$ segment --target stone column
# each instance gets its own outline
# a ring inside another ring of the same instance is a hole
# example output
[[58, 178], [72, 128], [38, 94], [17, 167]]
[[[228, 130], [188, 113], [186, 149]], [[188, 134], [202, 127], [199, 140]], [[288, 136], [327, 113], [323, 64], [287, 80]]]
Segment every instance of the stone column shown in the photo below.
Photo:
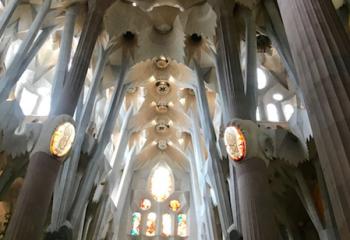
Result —
[[244, 82], [241, 66], [238, 39], [239, 35], [235, 25], [235, 21], [233, 16], [233, 12], [223, 8], [222, 6], [218, 12], [218, 38], [219, 42], [217, 62], [218, 70], [218, 81], [223, 102], [225, 107], [224, 118], [225, 123], [229, 122], [233, 116], [243, 119], [249, 119], [250, 115], [249, 106], [246, 101]]
[[229, 201], [228, 190], [225, 181], [224, 172], [223, 174], [222, 167], [221, 158], [217, 146], [217, 140], [212, 120], [210, 116], [208, 102], [205, 87], [205, 83], [203, 73], [200, 68], [196, 61], [194, 62], [197, 81], [196, 89], [196, 97], [199, 109], [199, 112], [202, 116], [201, 120], [203, 129], [205, 134], [206, 141], [208, 149], [211, 168], [212, 173], [213, 187], [216, 193], [218, 200], [218, 207], [219, 215], [222, 231], [223, 239], [228, 239], [228, 235], [227, 231], [232, 223], [232, 218], [230, 206]]
[[2, 36], [5, 30], [7, 25], [11, 18], [16, 8], [19, 4], [22, 1], [20, 0], [12, 0], [6, 4], [5, 8], [1, 15], [0, 22], [0, 37]]
[[278, 240], [278, 232], [277, 225], [274, 218], [273, 204], [270, 186], [268, 183], [266, 163], [262, 159], [256, 158], [248, 158], [250, 159], [245, 159], [238, 163], [235, 163], [237, 184], [239, 196], [239, 203], [241, 215], [242, 229], [243, 240]]
[[[36, 16], [25, 38], [19, 48], [17, 52], [10, 65], [6, 71], [4, 76], [1, 78], [0, 85], [0, 102], [5, 101], [9, 96], [12, 89], [16, 84], [20, 77], [24, 71], [23, 67], [25, 64], [29, 64], [28, 60], [31, 61], [28, 55], [29, 52], [32, 52], [33, 48], [35, 49], [33, 45], [35, 41], [42, 24], [50, 10], [52, 0], [48, 0], [43, 3]], [[33, 55], [30, 56], [33, 57]]]
[[[30, 158], [29, 164], [23, 187], [18, 198], [15, 211], [12, 217], [4, 239], [11, 240], [16, 239], [16, 240], [39, 239], [43, 232], [43, 229], [55, 182], [60, 166], [59, 161], [47, 154], [40, 152]], [[59, 101], [58, 106], [55, 110], [52, 115], [57, 115], [66, 114], [73, 115], [83, 86], [90, 61], [97, 38], [100, 32], [105, 10], [115, 1], [110, 0], [98, 1], [98, 5], [96, 4], [97, 0], [89, 0], [89, 7], [88, 16], [85, 23], [73, 62], [71, 71], [67, 79]]]
[[330, 0], [293, 0], [289, 1], [278, 0], [281, 13], [300, 83], [311, 124], [317, 148], [319, 152], [320, 160], [335, 216], [338, 230], [341, 239], [350, 239], [350, 189], [349, 185], [350, 179], [350, 56], [350, 42]]
[[79, 8], [78, 9], [78, 5], [73, 5], [66, 11], [65, 18], [65, 22], [64, 27], [62, 33], [60, 48], [59, 56], [57, 64], [55, 68], [55, 73], [53, 78], [51, 104], [51, 111], [55, 108], [62, 89], [64, 85], [64, 81], [66, 76], [68, 72], [68, 68], [71, 56], [72, 45], [74, 32], [74, 29]]
[[255, 22], [256, 20], [255, 11], [250, 9], [242, 8], [242, 15], [244, 19], [245, 23], [246, 37], [246, 63], [245, 61], [246, 67], [246, 98], [247, 106], [249, 106], [249, 116], [251, 120], [256, 120], [257, 98], [256, 94], [257, 90], [257, 47], [256, 30], [256, 26]]
[[[246, 26], [247, 46], [247, 78], [249, 90], [245, 93], [237, 42], [238, 40], [233, 13], [220, 7], [219, 27], [219, 62], [225, 63], [226, 68], [219, 69], [222, 71], [228, 71], [223, 73], [224, 77], [219, 80], [221, 87], [227, 89], [227, 91], [222, 91], [225, 107], [225, 122], [229, 121], [236, 118], [255, 121], [257, 103], [255, 95], [256, 91], [256, 70], [257, 66], [256, 53], [255, 19], [252, 10], [247, 9], [243, 9], [243, 14]], [[232, 188], [232, 193], [237, 199], [240, 216], [236, 218], [242, 226], [236, 226], [242, 230], [243, 238], [249, 240], [273, 240], [278, 239], [278, 231], [273, 212], [271, 189], [268, 184], [267, 167], [262, 159], [254, 158], [244, 160], [240, 163], [234, 163], [235, 173], [235, 177], [231, 172], [231, 176], [237, 181], [237, 195]]]

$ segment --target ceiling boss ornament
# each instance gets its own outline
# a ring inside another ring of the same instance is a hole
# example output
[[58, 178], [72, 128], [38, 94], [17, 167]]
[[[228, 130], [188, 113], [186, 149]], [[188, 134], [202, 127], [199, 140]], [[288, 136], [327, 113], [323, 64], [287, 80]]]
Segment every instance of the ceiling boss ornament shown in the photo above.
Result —
[[64, 122], [56, 127], [52, 134], [50, 142], [50, 153], [54, 156], [59, 158], [63, 158], [68, 155], [72, 147], [75, 137], [75, 129], [74, 125], [70, 122]]
[[229, 126], [225, 129], [224, 136], [224, 140], [227, 152], [230, 158], [235, 161], [239, 161], [243, 160], [246, 156], [247, 150], [247, 144], [246, 139], [241, 129], [235, 126]]
[[160, 80], [155, 83], [156, 88], [156, 92], [161, 96], [165, 96], [165, 95], [169, 94], [170, 90], [170, 84], [166, 81]]
[[169, 61], [166, 57], [162, 56], [161, 56], [157, 58], [152, 59], [154, 60], [153, 61], [159, 70], [160, 69], [164, 69], [168, 67], [169, 65]]

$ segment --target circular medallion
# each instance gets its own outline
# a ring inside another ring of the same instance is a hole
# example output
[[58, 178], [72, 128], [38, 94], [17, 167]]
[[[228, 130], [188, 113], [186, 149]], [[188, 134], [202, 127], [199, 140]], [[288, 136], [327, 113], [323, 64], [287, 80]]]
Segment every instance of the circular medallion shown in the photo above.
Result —
[[148, 199], [143, 199], [140, 204], [140, 209], [144, 211], [146, 211], [150, 209], [152, 205], [151, 201]]
[[161, 57], [155, 58], [153, 59], [155, 60], [153, 60], [155, 64], [158, 67], [156, 68], [163, 69], [167, 68], [169, 64], [169, 60], [166, 57], [162, 56]]
[[239, 161], [245, 158], [246, 154], [246, 140], [244, 135], [240, 129], [234, 126], [230, 126], [226, 128], [224, 135], [224, 140], [226, 147], [227, 152], [232, 160], [237, 161]]
[[158, 111], [160, 113], [164, 113], [168, 112], [168, 105], [166, 103], [160, 102], [156, 105], [157, 112]]
[[161, 122], [159, 123], [155, 126], [155, 128], [157, 133], [164, 133], [169, 129], [169, 125], [165, 124], [167, 123]]
[[157, 81], [155, 84], [157, 93], [162, 96], [163, 96], [167, 95], [170, 91], [170, 84], [168, 82], [164, 81]]
[[54, 156], [60, 158], [64, 157], [68, 154], [72, 147], [75, 137], [75, 129], [74, 125], [70, 122], [66, 122], [56, 127], [51, 137], [50, 146], [50, 153]]
[[159, 140], [158, 144], [158, 148], [159, 150], [164, 151], [167, 147], [168, 145], [166, 140]]

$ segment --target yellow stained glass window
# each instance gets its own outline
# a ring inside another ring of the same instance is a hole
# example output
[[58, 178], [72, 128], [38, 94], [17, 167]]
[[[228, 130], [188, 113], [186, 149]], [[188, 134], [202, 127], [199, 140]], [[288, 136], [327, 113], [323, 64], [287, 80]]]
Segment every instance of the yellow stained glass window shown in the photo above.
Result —
[[170, 209], [174, 212], [176, 212], [180, 209], [181, 205], [181, 203], [177, 200], [171, 200], [169, 203], [169, 205]]

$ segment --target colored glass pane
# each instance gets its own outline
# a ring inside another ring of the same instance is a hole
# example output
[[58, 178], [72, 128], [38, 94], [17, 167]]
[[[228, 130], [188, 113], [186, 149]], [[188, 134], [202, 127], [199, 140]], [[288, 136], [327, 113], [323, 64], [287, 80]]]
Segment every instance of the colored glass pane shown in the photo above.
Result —
[[140, 213], [136, 212], [134, 214], [133, 212], [131, 223], [132, 229], [131, 227], [130, 235], [135, 236], [139, 236], [140, 234], [141, 215]]
[[188, 235], [187, 217], [186, 214], [179, 214], [177, 217], [178, 226], [177, 229], [177, 235], [181, 237], [187, 237]]
[[144, 211], [148, 210], [150, 209], [152, 205], [150, 200], [148, 199], [143, 199], [140, 204], [140, 209]]
[[170, 200], [169, 206], [172, 211], [175, 212], [179, 210], [181, 206], [181, 203], [177, 200], [172, 200], [171, 202]]
[[156, 223], [157, 215], [154, 213], [149, 213], [147, 217], [147, 224], [146, 222], [147, 227], [146, 232], [146, 236], [155, 236], [156, 232]]
[[75, 128], [73, 124], [69, 122], [65, 122], [57, 127], [53, 133], [51, 138], [50, 145], [50, 150], [51, 154], [57, 157], [63, 157], [67, 155], [71, 148], [75, 137]]
[[230, 158], [236, 161], [240, 161], [241, 160], [245, 157], [246, 153], [246, 141], [244, 136], [241, 130], [234, 126], [230, 126], [226, 128], [224, 135], [224, 140], [226, 147], [227, 153], [229, 154]]

